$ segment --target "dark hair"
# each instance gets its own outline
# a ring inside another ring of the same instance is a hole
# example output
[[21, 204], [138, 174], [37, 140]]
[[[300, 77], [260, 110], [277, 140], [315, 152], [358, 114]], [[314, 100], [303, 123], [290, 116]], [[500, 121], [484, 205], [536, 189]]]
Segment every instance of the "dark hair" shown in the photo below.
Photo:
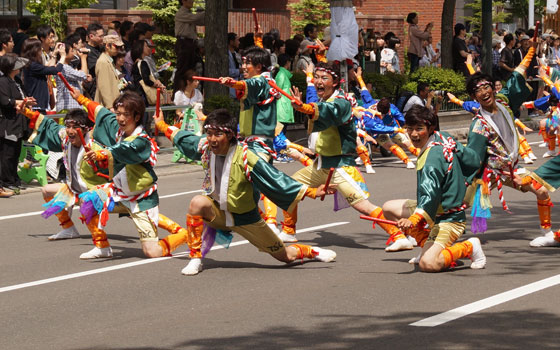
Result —
[[289, 55], [284, 53], [285, 54], [280, 54], [277, 59], [278, 64], [280, 67], [284, 67], [285, 66], [287, 62], [291, 61], [292, 59]]
[[41, 41], [37, 39], [31, 38], [25, 40], [22, 47], [21, 56], [26, 58], [32, 61], [43, 64], [40, 55], [42, 51]]
[[390, 110], [390, 106], [391, 104], [389, 99], [385, 97], [384, 97], [380, 99], [376, 106], [377, 110], [378, 111], [384, 115], [386, 115]]
[[299, 44], [306, 38], [303, 35], [299, 34], [295, 34], [292, 39], [297, 41], [298, 43], [298, 47], [299, 49]]
[[263, 46], [264, 48], [269, 50], [272, 51], [274, 50], [274, 39], [272, 35], [268, 34], [264, 34], [262, 40]]
[[30, 19], [26, 17], [21, 17], [23, 18], [18, 19], [18, 28], [24, 31], [27, 31], [30, 27], [32, 23]]
[[5, 44], [6, 45], [9, 43], [12, 38], [11, 33], [5, 28], [1, 28], [0, 31], [0, 48], [1, 50], [1, 46]]
[[66, 38], [64, 41], [65, 46], [65, 50], [66, 54], [68, 54], [70, 49], [71, 48], [81, 40], [81, 38], [78, 33], [74, 33], [66, 37]]
[[195, 70], [190, 69], [188, 70], [183, 72], [177, 82], [177, 91], [183, 91], [186, 87], [189, 81], [193, 83], [193, 78], [196, 74]]
[[143, 35], [145, 34], [138, 30], [133, 30], [129, 35], [129, 42], [131, 45], [131, 47], [133, 43], [139, 40], [141, 35]]
[[338, 77], [333, 77], [333, 84], [335, 88], [339, 88], [341, 74], [340, 71], [340, 65], [338, 62], [334, 61], [330, 61], [328, 62], [320, 62], [315, 66], [318, 68], [324, 68], [334, 72], [337, 76]]
[[15, 65], [16, 61], [18, 57], [16, 54], [12, 53], [8, 53], [0, 57], [0, 71], [6, 76], [12, 71]]
[[37, 37], [39, 40], [47, 38], [51, 33], [53, 34], [55, 33], [52, 27], [47, 25], [41, 25], [43, 26], [39, 26], [36, 30], [36, 33]]
[[559, 99], [553, 94], [551, 94], [549, 98], [548, 102], [550, 106], [557, 106], [559, 102]]
[[236, 136], [236, 132], [238, 123], [238, 118], [230, 113], [227, 109], [216, 109], [209, 113], [204, 123], [204, 127], [209, 126], [215, 126], [228, 128], [234, 131], [229, 143], [234, 144], [237, 142]]
[[429, 87], [429, 84], [424, 82], [420, 82], [419, 84], [418, 82], [417, 89], [417, 94], [421, 94], [419, 93], [424, 90], [427, 87]]
[[70, 120], [74, 121], [78, 124], [80, 125], [84, 125], [88, 128], [92, 128], [95, 124], [88, 118], [88, 114], [84, 109], [80, 108], [75, 108], [69, 110], [64, 118], [64, 121], [68, 121]]
[[121, 26], [121, 22], [117, 20], [111, 21], [111, 23], [115, 25], [114, 26], [115, 31], [119, 32]]
[[272, 35], [275, 41], [279, 40], [280, 38], [280, 33], [279, 29], [275, 28], [271, 29], [268, 33]]
[[144, 46], [148, 44], [143, 40], [137, 40], [132, 43], [131, 50], [131, 58], [134, 63], [137, 59], [141, 59], [144, 50]]
[[277, 39], [276, 41], [275, 39], [273, 46], [275, 52], [278, 48], [278, 50], [283, 46], [285, 46], [285, 42], [283, 40], [279, 39]]
[[228, 44], [232, 41], [236, 41], [235, 40], [237, 36], [237, 34], [233, 32], [231, 32], [227, 34], [227, 38]]
[[384, 41], [388, 42], [392, 37], [396, 37], [396, 34], [394, 32], [390, 31], [386, 33], [383, 37]]
[[240, 38], [240, 42], [239, 49], [242, 50], [254, 46], [254, 34], [252, 33], [247, 33], [245, 36]]
[[416, 12], [412, 12], [407, 15], [406, 22], [410, 24], [413, 24], [413, 20], [417, 17], [417, 13]]
[[489, 75], [478, 72], [468, 78], [466, 85], [466, 89], [468, 94], [472, 96], [474, 96], [475, 93], [477, 88], [477, 84], [480, 82], [485, 80], [489, 82], [492, 88], [493, 91], [494, 89], [494, 84], [493, 80]]
[[465, 25], [462, 23], [456, 23], [454, 27], [454, 32], [455, 36], [459, 35], [460, 31], [466, 29]]
[[145, 35], [148, 31], [152, 31], [153, 32], [155, 28], [149, 24], [145, 22], [138, 22], [134, 24], [134, 29], [139, 31], [143, 34]]
[[316, 25], [312, 23], [308, 23], [304, 28], [304, 36], [307, 37], [309, 36], [309, 32], [310, 33], [317, 27]]
[[393, 36], [389, 38], [387, 45], [387, 47], [394, 50], [396, 45], [401, 43], [400, 39], [395, 36]]
[[85, 43], [87, 39], [87, 30], [83, 27], [80, 26], [80, 27], [75, 28], [75, 29], [74, 33], [79, 35], [83, 43]]
[[513, 40], [514, 40], [514, 38], [512, 34], [510, 33], [506, 35], [505, 35], [503, 39], [503, 40], [506, 45]]
[[87, 30], [87, 35], [93, 34], [99, 30], [103, 30], [103, 27], [98, 23], [92, 23], [88, 25]]
[[123, 22], [122, 22], [120, 26], [119, 30], [121, 37], [127, 36], [126, 35], [126, 34], [133, 26], [133, 22], [127, 20]]
[[136, 125], [141, 125], [143, 122], [145, 110], [145, 105], [144, 100], [138, 93], [131, 91], [125, 91], [114, 101], [113, 106], [115, 112], [119, 106], [122, 106], [126, 111], [130, 111], [132, 113], [133, 117], [140, 116], [139, 120]]
[[528, 35], [531, 39], [534, 35], [535, 31], [532, 27], [531, 29], [527, 30], [526, 35]]
[[437, 115], [433, 113], [430, 109], [424, 106], [420, 105], [413, 105], [407, 112], [405, 115], [405, 122], [407, 126], [412, 126], [421, 124], [425, 125], [429, 128], [431, 127], [435, 127], [435, 130], [439, 130], [439, 121]]
[[515, 33], [516, 36], [520, 36], [521, 34], [525, 34], [526, 32], [526, 30], [522, 28], [517, 28], [514, 33]]
[[291, 39], [289, 39], [285, 41], [285, 47], [286, 45], [285, 51], [293, 60], [297, 54], [299, 48], [299, 44], [297, 40]]
[[115, 61], [120, 58], [124, 58], [126, 57], [126, 53], [120, 50], [119, 50], [115, 56], [114, 57], [114, 61]]
[[243, 56], [256, 68], [260, 64], [262, 68], [261, 69], [262, 72], [268, 71], [271, 65], [270, 54], [266, 50], [256, 46], [254, 46], [249, 48], [243, 52]]

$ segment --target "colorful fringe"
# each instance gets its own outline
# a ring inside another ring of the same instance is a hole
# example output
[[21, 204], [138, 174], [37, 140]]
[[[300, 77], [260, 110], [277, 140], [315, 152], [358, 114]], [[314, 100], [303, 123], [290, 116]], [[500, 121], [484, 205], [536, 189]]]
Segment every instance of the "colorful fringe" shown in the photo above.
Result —
[[487, 219], [491, 218], [491, 212], [490, 210], [492, 207], [489, 196], [488, 186], [487, 182], [482, 184], [477, 184], [476, 192], [473, 203], [471, 213], [472, 218], [471, 228], [471, 232], [474, 234], [487, 232]]
[[60, 189], [51, 200], [42, 206], [47, 209], [40, 215], [46, 219], [51, 216], [57, 214], [63, 210], [68, 208], [72, 206], [77, 202], [76, 195], [72, 192], [68, 186], [63, 185]]
[[202, 236], [202, 240], [201, 251], [202, 257], [205, 257], [215, 243], [220, 245], [227, 249], [228, 249], [233, 237], [230, 231], [217, 230], [213, 228], [206, 224], [204, 224], [204, 228]]

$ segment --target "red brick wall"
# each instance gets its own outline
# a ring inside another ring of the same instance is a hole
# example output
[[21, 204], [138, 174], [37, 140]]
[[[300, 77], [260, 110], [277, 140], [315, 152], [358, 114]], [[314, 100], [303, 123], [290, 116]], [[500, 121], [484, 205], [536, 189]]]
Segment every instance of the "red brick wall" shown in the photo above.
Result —
[[[281, 11], [263, 10], [257, 10], [257, 16], [258, 22], [264, 33], [265, 33], [276, 27], [280, 32], [280, 37], [284, 40], [290, 37], [291, 24], [290, 23], [290, 12], [286, 10]], [[247, 33], [254, 32], [254, 22], [251, 10], [250, 8], [246, 9], [229, 10], [228, 21], [228, 32], [234, 32], [240, 36], [243, 36]]]
[[257, 11], [266, 9], [267, 10], [286, 10], [286, 5], [288, 2], [288, 0], [276, 0], [272, 1], [254, 0], [232, 0], [232, 9], [248, 9], [255, 8]]
[[128, 20], [135, 22], [141, 21], [153, 24], [152, 16], [152, 12], [147, 10], [125, 10], [103, 9], [97, 9], [85, 8], [83, 9], [73, 9], [67, 10], [68, 20], [68, 32], [70, 33], [74, 31], [76, 27], [82, 26], [86, 27], [91, 23], [100, 23], [105, 28], [107, 28], [109, 23], [115, 20], [123, 21]]

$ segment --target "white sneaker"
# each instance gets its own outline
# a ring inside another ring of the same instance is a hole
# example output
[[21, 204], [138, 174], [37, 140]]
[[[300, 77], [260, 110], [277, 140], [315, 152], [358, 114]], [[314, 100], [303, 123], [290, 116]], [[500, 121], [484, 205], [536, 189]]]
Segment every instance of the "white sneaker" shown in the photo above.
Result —
[[202, 271], [202, 263], [200, 258], [192, 258], [189, 262], [186, 267], [182, 269], [181, 274], [189, 276], [196, 275]]
[[371, 174], [375, 174], [376, 172], [372, 166], [371, 164], [367, 164], [366, 166], [365, 164], [366, 173]]
[[529, 154], [529, 158], [532, 160], [536, 160], [538, 159], [533, 152], [530, 152]]
[[325, 249], [317, 247], [313, 247], [312, 251], [318, 254], [315, 256], [315, 260], [318, 260], [324, 262], [330, 262], [336, 259], [336, 254], [333, 250]]
[[470, 268], [473, 269], [482, 269], [485, 267], [486, 263], [486, 257], [482, 249], [480, 241], [477, 237], [473, 237], [475, 238], [469, 238], [468, 241], [472, 242], [473, 250], [471, 256], [472, 264], [471, 262]]
[[545, 235], [536, 238], [531, 241], [530, 244], [531, 247], [553, 247], [560, 246], [560, 242], [556, 241], [554, 238], [554, 232], [550, 230], [544, 234]]
[[555, 152], [550, 150], [546, 152], [545, 152], [542, 157], [544, 158], [553, 157], [557, 154], [553, 153]]
[[413, 249], [413, 245], [409, 240], [405, 238], [400, 238], [402, 239], [398, 239], [393, 243], [389, 246], [388, 245], [385, 249], [386, 252], [393, 252], [405, 250], [409, 250]]
[[414, 247], [418, 246], [416, 239], [413, 237], [408, 235], [406, 236], [409, 241], [411, 242]]
[[407, 169], [416, 169], [416, 165], [411, 161], [407, 162], [406, 165]]
[[283, 230], [276, 235], [285, 243], [293, 243], [298, 242], [298, 239], [297, 239], [295, 234], [292, 235], [292, 234], [285, 233]]
[[417, 264], [415, 265], [419, 264], [422, 254], [422, 251], [420, 251], [420, 253], [415, 257], [411, 258], [408, 262], [410, 264]]
[[529, 157], [524, 157], [523, 159], [525, 164], [532, 164], [534, 163], [532, 159]]
[[52, 235], [48, 237], [48, 240], [60, 240], [77, 238], [81, 237], [75, 226], [70, 227], [62, 230], [56, 234]]
[[360, 157], [358, 157], [355, 159], [355, 163], [358, 165], [363, 165], [363, 162]]
[[280, 232], [276, 224], [274, 223], [267, 223], [267, 224], [273, 232], [277, 235], [279, 235]]
[[542, 148], [548, 147], [548, 143], [544, 142], [543, 142], [537, 147]]
[[113, 256], [112, 249], [111, 247], [103, 248], [94, 247], [94, 248], [87, 252], [80, 255], [80, 259], [85, 260], [89, 259], [106, 258], [112, 258]]

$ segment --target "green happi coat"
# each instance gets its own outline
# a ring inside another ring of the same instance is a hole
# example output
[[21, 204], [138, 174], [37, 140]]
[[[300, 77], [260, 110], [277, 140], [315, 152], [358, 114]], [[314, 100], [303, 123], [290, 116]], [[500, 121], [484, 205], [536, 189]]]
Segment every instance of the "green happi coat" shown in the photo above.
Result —
[[[72, 154], [73, 148], [67, 136], [65, 127], [55, 122], [53, 119], [40, 115], [35, 124], [34, 131], [30, 139], [32, 143], [44, 149], [54, 152], [63, 152], [63, 159], [66, 170], [66, 182], [72, 190], [72, 184], [77, 184], [81, 191], [80, 193], [99, 185], [106, 183], [106, 179], [97, 175], [89, 164], [83, 159], [84, 151], [83, 147], [80, 148], [77, 158], [77, 164], [71, 164]], [[90, 136], [87, 132], [84, 136], [86, 143], [90, 145], [91, 149], [98, 150], [102, 148], [99, 144], [90, 141]], [[70, 167], [77, 166], [78, 179], [72, 178], [72, 172]], [[98, 169], [98, 172], [108, 175], [107, 169]]]
[[558, 188], [560, 187], [560, 156], [557, 155], [542, 165], [530, 175], [536, 180], [536, 181], [544, 185], [550, 192], [554, 192]]
[[320, 155], [320, 168], [338, 168], [344, 166], [355, 166], [354, 156], [356, 148], [356, 139], [357, 135], [355, 126], [353, 121], [352, 106], [350, 102], [344, 98], [344, 94], [342, 90], [337, 90], [324, 102], [315, 102], [310, 104], [314, 105], [315, 114], [310, 116], [308, 132], [319, 132], [315, 146], [315, 151]]
[[[108, 168], [109, 176], [117, 188], [121, 189], [125, 194], [131, 196], [146, 192], [156, 183], [157, 177], [152, 166], [149, 161], [152, 154], [152, 145], [149, 139], [141, 136], [146, 134], [141, 126], [137, 127], [133, 134], [123, 139], [118, 139], [119, 126], [115, 114], [96, 102], [88, 101], [86, 105], [90, 119], [95, 120], [95, 126], [93, 132], [94, 139], [106, 147], [105, 149], [109, 152]], [[132, 212], [143, 211], [156, 207], [159, 203], [159, 197], [156, 189], [150, 196], [138, 200], [130, 204]]]
[[226, 212], [226, 226], [237, 226], [251, 224], [261, 220], [258, 209], [258, 201], [261, 193], [284, 210], [291, 211], [294, 207], [304, 196], [307, 186], [296, 181], [263, 160], [249, 149], [247, 153], [248, 166], [252, 182], [247, 179], [243, 162], [243, 150], [241, 145], [231, 145], [224, 161], [222, 176], [219, 180], [215, 178], [215, 155], [209, 151], [203, 154], [203, 145], [206, 139], [187, 131], [177, 130], [172, 133], [170, 138], [175, 146], [184, 154], [191, 159], [202, 160], [206, 171], [210, 178], [205, 179], [204, 187], [207, 195], [212, 195], [215, 188], [215, 182], [220, 181], [220, 189], [218, 207]]
[[[466, 216], [464, 210], [449, 213], [445, 213], [450, 210], [461, 206], [466, 192], [465, 179], [462, 172], [460, 160], [456, 153], [453, 158], [451, 171], [447, 173], [448, 168], [450, 163], [445, 159], [443, 152], [443, 146], [439, 145], [431, 145], [434, 140], [440, 141], [433, 134], [428, 141], [427, 146], [421, 152], [418, 158], [417, 165], [417, 206], [415, 213], [422, 215], [430, 226], [442, 222], [466, 222]], [[459, 142], [456, 145], [458, 153], [464, 148]], [[450, 137], [445, 133], [441, 134], [445, 137]]]

